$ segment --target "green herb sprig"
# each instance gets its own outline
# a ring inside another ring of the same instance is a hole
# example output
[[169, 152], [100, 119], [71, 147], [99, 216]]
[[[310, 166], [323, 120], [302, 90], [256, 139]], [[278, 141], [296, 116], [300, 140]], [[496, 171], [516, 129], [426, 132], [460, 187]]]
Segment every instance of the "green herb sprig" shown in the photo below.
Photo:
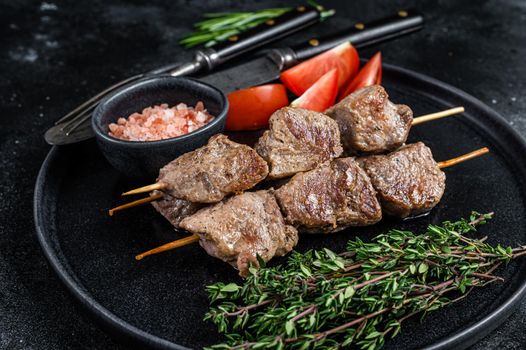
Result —
[[502, 279], [493, 273], [501, 264], [526, 254], [526, 245], [514, 249], [488, 245], [483, 239], [469, 238], [463, 235], [475, 231], [475, 226], [483, 224], [493, 215], [473, 213], [468, 221], [464, 219], [457, 222], [446, 222], [441, 226], [430, 225], [423, 234], [416, 235], [408, 231], [392, 230], [373, 239], [371, 243], [366, 243], [357, 238], [348, 242], [346, 252], [337, 254], [327, 249], [292, 254], [285, 266], [250, 268], [250, 274], [243, 285], [218, 283], [207, 287], [212, 306], [204, 318], [215, 323], [221, 333], [226, 333], [226, 343], [213, 345], [210, 349], [338, 349], [351, 346], [362, 349], [380, 349], [387, 338], [399, 334], [403, 321], [421, 312], [423, 318], [428, 313], [464, 298], [474, 287], [481, 287]]
[[[247, 30], [292, 10], [292, 7], [283, 7], [281, 8], [274, 8], [266, 9], [250, 12], [236, 12], [208, 13], [204, 14], [205, 20], [195, 23], [194, 26], [196, 30], [180, 40], [179, 44], [186, 48], [190, 48], [199, 45], [203, 45], [209, 47], [228, 38], [239, 34]], [[316, 7], [321, 13], [321, 18], [324, 19], [331, 16], [335, 13], [334, 10], [324, 10], [323, 7], [312, 1], [308, 1], [309, 4]]]

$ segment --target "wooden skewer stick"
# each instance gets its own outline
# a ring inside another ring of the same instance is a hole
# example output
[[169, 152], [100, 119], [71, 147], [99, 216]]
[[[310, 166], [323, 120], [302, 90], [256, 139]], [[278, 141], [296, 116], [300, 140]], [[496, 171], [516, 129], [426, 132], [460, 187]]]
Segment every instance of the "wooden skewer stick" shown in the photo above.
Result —
[[163, 195], [159, 193], [159, 194], [154, 195], [141, 199], [113, 208], [109, 210], [109, 215], [112, 216], [117, 211], [123, 210], [128, 208], [137, 206], [154, 201], [158, 199], [162, 198]]
[[412, 126], [434, 120], [465, 112], [464, 107], [460, 106], [461, 107], [457, 107], [438, 112], [429, 114], [414, 118], [412, 124]]
[[180, 239], [173, 241], [155, 248], [140, 254], [135, 257], [136, 260], [140, 260], [147, 256], [156, 254], [173, 249], [188, 245], [198, 241], [200, 237], [196, 234]]
[[489, 149], [486, 147], [484, 147], [474, 151], [449, 160], [438, 162], [437, 164], [440, 169], [455, 165], [463, 162], [480, 156], [489, 152]]
[[161, 183], [155, 183], [153, 184], [152, 184], [135, 189], [122, 193], [122, 196], [124, 196], [142, 193], [149, 192], [156, 190], [161, 190], [165, 188], [165, 184]]

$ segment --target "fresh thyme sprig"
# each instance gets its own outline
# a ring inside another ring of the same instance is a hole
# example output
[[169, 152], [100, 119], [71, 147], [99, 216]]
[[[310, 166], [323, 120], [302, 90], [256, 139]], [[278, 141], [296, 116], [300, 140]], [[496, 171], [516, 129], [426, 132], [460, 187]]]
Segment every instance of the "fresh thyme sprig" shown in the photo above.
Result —
[[467, 238], [464, 234], [475, 231], [475, 226], [483, 224], [493, 215], [473, 213], [468, 221], [463, 219], [457, 222], [446, 222], [441, 226], [430, 225], [424, 234], [416, 235], [408, 231], [392, 230], [373, 239], [370, 244], [357, 239], [349, 241], [345, 252], [337, 254], [327, 249], [292, 254], [286, 266], [253, 268], [243, 285], [218, 283], [207, 287], [212, 306], [204, 318], [216, 324], [220, 332], [226, 334], [227, 342], [215, 345], [210, 349], [314, 349], [337, 349], [350, 346], [363, 349], [380, 349], [387, 338], [397, 336], [405, 320], [419, 313], [424, 317], [427, 313], [464, 298], [473, 288], [501, 280], [494, 272], [502, 263], [526, 254], [526, 245], [514, 249], [488, 245], [484, 239]]
[[[196, 30], [181, 39], [178, 43], [186, 48], [202, 45], [209, 47], [214, 45], [219, 42], [223, 41], [232, 36], [237, 35], [247, 30], [292, 10], [292, 7], [284, 7], [280, 8], [274, 8], [266, 9], [250, 12], [238, 12], [208, 13], [204, 14], [205, 20], [195, 23], [194, 26]], [[308, 0], [309, 4], [316, 7], [321, 13], [321, 18], [324, 19], [333, 15], [335, 10], [324, 10], [322, 6], [311, 0]]]

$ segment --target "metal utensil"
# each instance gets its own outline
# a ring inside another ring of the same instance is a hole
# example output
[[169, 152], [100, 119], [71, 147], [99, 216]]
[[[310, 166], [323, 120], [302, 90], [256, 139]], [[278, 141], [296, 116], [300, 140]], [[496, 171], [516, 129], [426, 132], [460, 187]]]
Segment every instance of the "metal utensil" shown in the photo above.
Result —
[[209, 71], [222, 64], [242, 54], [282, 38], [318, 22], [321, 18], [321, 8], [310, 6], [299, 6], [294, 9], [274, 19], [249, 30], [244, 33], [230, 37], [225, 42], [217, 44], [214, 48], [207, 48], [196, 52], [193, 62], [179, 63], [168, 65], [152, 71], [130, 77], [107, 88], [80, 105], [60, 119], [55, 122], [55, 126], [49, 129], [45, 134], [45, 139], [49, 144], [56, 145], [74, 143], [91, 137], [92, 133], [86, 128], [80, 127], [91, 118], [91, 114], [101, 99], [118, 88], [125, 85], [153, 75], [164, 74], [169, 74], [173, 76], [183, 76], [205, 70]]
[[351, 42], [356, 48], [361, 48], [392, 39], [420, 30], [423, 26], [423, 17], [411, 11], [399, 11], [396, 15], [378, 20], [367, 24], [357, 23], [350, 28], [323, 38], [313, 38], [304, 43], [288, 48], [281, 48], [270, 50], [266, 55], [228, 69], [209, 74], [198, 79], [217, 87], [226, 93], [248, 87], [263, 84], [278, 79], [281, 71], [294, 65], [301, 61], [320, 53], [347, 41]]

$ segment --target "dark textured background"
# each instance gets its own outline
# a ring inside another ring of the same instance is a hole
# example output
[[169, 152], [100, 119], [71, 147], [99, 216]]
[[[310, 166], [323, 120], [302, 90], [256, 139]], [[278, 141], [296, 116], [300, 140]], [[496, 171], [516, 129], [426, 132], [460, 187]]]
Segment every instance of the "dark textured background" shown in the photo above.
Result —
[[[0, 0], [0, 152], [1, 156], [0, 197], [0, 349], [95, 348], [120, 348], [78, 311], [45, 261], [34, 233], [32, 214], [32, 197], [34, 181], [40, 165], [49, 149], [42, 137], [43, 132], [52, 122], [85, 98], [119, 78], [189, 56], [176, 45], [177, 37], [187, 32], [203, 11], [223, 11], [227, 9], [252, 9], [279, 5], [285, 2], [213, 1], [131, 1], [53, 2]], [[333, 19], [285, 41], [291, 43], [318, 33], [330, 32], [358, 20], [374, 19], [402, 8], [415, 6], [426, 15], [426, 28], [417, 34], [361, 52], [362, 56], [369, 56], [380, 48], [385, 61], [429, 75], [454, 85], [474, 95], [502, 114], [522, 135], [526, 137], [526, 99], [523, 93], [526, 83], [526, 2], [522, 0], [506, 1], [355, 1], [323, 1], [326, 6], [336, 8], [338, 12]], [[477, 344], [473, 349], [517, 349], [526, 347], [526, 300], [517, 312], [495, 331]]]

